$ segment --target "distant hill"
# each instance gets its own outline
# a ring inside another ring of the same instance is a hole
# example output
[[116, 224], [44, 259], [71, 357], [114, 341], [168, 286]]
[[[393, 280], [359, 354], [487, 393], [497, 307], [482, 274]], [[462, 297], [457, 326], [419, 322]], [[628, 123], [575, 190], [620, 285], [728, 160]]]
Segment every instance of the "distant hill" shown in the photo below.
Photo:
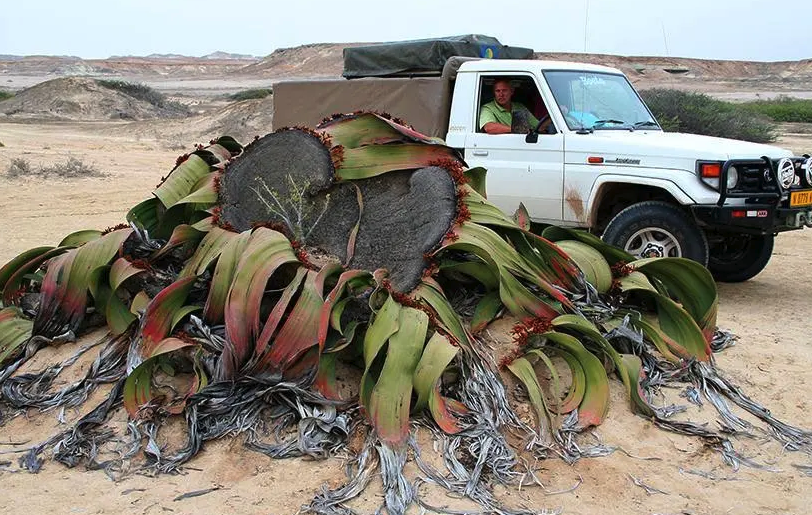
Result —
[[201, 59], [223, 59], [252, 60], [258, 60], [261, 58], [247, 54], [229, 53], [221, 51], [217, 51], [203, 56], [202, 55]]
[[11, 118], [23, 119], [76, 120], [139, 120], [187, 116], [188, 111], [184, 106], [166, 101], [159, 93], [149, 90], [133, 91], [117, 86], [122, 83], [100, 81], [81, 77], [69, 77], [55, 79], [43, 82], [19, 92], [15, 96], [0, 102], [0, 113]]
[[[190, 57], [180, 54], [162, 54], [155, 53], [144, 56], [149, 59], [187, 59]], [[139, 57], [137, 56], [126, 56], [129, 57]]]
[[[262, 58], [248, 55], [216, 51], [198, 58], [171, 53], [143, 56], [116, 56], [105, 59], [84, 59], [62, 56], [0, 56], [0, 75], [42, 76], [44, 80], [55, 77], [84, 76], [107, 78], [124, 77], [128, 80], [159, 81], [170, 79], [228, 79], [237, 82], [250, 79], [276, 80], [315, 77], [340, 77], [343, 70], [343, 48], [370, 43], [314, 43], [276, 50]], [[639, 87], [663, 86], [681, 88], [691, 88], [697, 85], [725, 84], [737, 87], [809, 90], [812, 82], [812, 59], [782, 62], [732, 61], [653, 56], [626, 56], [599, 54], [559, 53], [537, 52], [534, 58], [562, 61], [588, 62], [616, 67], [623, 71]]]

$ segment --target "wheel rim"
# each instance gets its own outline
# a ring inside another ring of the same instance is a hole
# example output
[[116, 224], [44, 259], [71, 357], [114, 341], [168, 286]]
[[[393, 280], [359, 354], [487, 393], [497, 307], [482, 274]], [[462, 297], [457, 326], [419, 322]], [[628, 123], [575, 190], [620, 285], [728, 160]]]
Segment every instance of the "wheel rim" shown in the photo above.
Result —
[[681, 246], [677, 238], [670, 232], [661, 228], [653, 227], [647, 227], [636, 232], [627, 240], [624, 250], [638, 258], [663, 257], [683, 257]]
[[751, 248], [753, 247], [754, 239], [751, 235], [737, 235], [732, 237], [724, 238], [714, 244], [711, 250], [710, 260], [715, 263], [726, 263], [739, 261], [751, 252]]

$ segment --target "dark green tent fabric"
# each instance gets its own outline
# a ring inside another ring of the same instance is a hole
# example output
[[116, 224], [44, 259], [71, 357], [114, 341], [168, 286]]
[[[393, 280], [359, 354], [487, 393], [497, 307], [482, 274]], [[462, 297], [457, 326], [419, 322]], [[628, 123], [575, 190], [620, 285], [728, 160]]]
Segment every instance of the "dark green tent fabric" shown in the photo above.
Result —
[[439, 38], [392, 42], [345, 48], [343, 52], [344, 62], [343, 77], [348, 78], [371, 77], [379, 77], [397, 75], [440, 75], [447, 59], [452, 56], [479, 57], [501, 59], [533, 59], [533, 49], [502, 45], [497, 38], [474, 34]]

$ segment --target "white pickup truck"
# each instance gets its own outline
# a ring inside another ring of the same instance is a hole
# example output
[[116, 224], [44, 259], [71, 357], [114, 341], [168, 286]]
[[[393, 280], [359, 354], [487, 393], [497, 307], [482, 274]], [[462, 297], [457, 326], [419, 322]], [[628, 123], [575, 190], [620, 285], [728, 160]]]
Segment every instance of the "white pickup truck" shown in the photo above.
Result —
[[[584, 228], [637, 256], [684, 256], [707, 265], [718, 281], [746, 281], [760, 272], [770, 259], [776, 233], [812, 227], [812, 158], [773, 146], [696, 135], [664, 132], [622, 71], [608, 67], [556, 61], [452, 58], [438, 76], [419, 75], [315, 81], [278, 82], [274, 87], [274, 126], [314, 125], [327, 114], [365, 109], [384, 111], [404, 119], [421, 132], [444, 139], [447, 145], [459, 149], [468, 165], [487, 168], [487, 198], [510, 214], [523, 202], [534, 222]], [[523, 129], [517, 133], [493, 135], [480, 130], [480, 108], [493, 99], [493, 83], [498, 78], [507, 79], [515, 90], [513, 101], [524, 105], [539, 120], [552, 119], [543, 132]]]

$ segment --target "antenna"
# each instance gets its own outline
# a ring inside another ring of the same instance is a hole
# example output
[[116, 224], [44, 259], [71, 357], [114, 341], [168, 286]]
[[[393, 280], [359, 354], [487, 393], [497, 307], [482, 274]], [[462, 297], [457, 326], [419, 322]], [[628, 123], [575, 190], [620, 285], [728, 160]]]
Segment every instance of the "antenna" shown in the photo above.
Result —
[[665, 28], [664, 26], [664, 22], [661, 20], [662, 33], [663, 35], [666, 57], [670, 57], [670, 52], [669, 52], [667, 40]]
[[589, 12], [589, 0], [586, 0], [586, 5], [584, 25], [584, 43], [583, 52], [586, 53], [587, 51], [587, 36], [588, 32], [587, 32]]

